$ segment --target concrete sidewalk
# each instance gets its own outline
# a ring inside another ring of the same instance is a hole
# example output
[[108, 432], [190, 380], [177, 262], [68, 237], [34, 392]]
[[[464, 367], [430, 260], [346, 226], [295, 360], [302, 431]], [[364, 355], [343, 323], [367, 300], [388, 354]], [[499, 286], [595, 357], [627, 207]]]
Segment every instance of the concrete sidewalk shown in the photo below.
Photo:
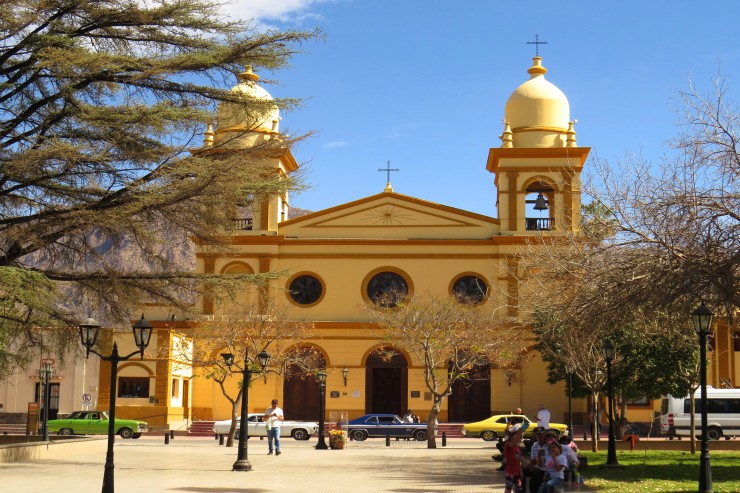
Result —
[[[118, 440], [115, 449], [115, 486], [118, 493], [160, 492], [245, 493], [280, 492], [288, 493], [439, 492], [503, 492], [503, 473], [495, 471], [499, 464], [490, 458], [496, 451], [493, 443], [467, 439], [449, 440], [446, 448], [426, 449], [426, 442], [391, 441], [391, 447], [386, 447], [383, 439], [349, 443], [345, 450], [315, 450], [316, 439], [300, 443], [292, 439], [282, 440], [282, 455], [267, 455], [267, 441], [249, 439], [249, 459], [254, 469], [249, 472], [235, 472], [231, 470], [238, 449], [221, 446], [214, 439], [178, 437], [165, 446], [161, 437], [144, 437], [138, 440]], [[77, 493], [100, 492], [106, 453], [81, 447], [63, 458], [0, 464], [0, 490], [15, 493], [55, 492], [66, 491]]]

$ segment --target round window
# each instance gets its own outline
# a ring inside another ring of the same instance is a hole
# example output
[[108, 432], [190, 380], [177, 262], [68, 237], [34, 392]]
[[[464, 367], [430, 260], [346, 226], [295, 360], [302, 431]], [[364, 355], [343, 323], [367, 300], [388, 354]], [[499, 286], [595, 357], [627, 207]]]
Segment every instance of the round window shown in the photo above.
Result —
[[368, 283], [367, 288], [367, 297], [379, 306], [386, 307], [394, 307], [408, 296], [409, 290], [406, 280], [399, 274], [392, 272], [382, 272], [372, 277]]
[[301, 305], [310, 305], [317, 302], [321, 298], [323, 291], [323, 287], [319, 279], [310, 275], [299, 275], [292, 280], [289, 286], [289, 293], [292, 300]]
[[484, 280], [479, 277], [472, 275], [464, 275], [455, 281], [452, 291], [459, 302], [469, 304], [478, 304], [484, 301], [488, 292], [488, 288]]

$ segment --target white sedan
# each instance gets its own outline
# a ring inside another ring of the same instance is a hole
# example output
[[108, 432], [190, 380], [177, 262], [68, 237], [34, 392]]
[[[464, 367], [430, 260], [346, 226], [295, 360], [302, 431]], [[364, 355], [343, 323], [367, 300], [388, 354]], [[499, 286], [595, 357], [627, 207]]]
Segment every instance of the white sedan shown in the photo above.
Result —
[[[286, 420], [281, 423], [281, 429], [280, 436], [285, 437], [290, 436], [297, 440], [308, 440], [313, 435], [318, 433], [319, 424], [312, 422], [308, 422], [290, 421]], [[266, 425], [263, 414], [249, 414], [247, 422], [248, 426], [248, 436], [267, 436], [267, 432]], [[228, 435], [231, 426], [232, 420], [230, 419], [215, 422], [212, 429], [216, 435]], [[237, 426], [235, 434], [235, 438], [239, 438], [240, 428], [240, 418], [237, 418]]]

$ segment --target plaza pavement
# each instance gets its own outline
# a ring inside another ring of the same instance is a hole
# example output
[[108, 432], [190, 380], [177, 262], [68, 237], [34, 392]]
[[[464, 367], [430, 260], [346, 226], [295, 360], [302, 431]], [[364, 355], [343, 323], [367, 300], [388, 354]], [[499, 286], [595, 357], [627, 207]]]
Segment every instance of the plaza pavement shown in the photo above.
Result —
[[[212, 438], [176, 437], [165, 446], [162, 436], [150, 436], [135, 440], [117, 439], [115, 450], [115, 488], [118, 493], [148, 493], [169, 492], [192, 493], [263, 493], [267, 492], [302, 493], [424, 492], [429, 493], [456, 492], [503, 492], [503, 473], [494, 470], [501, 464], [490, 459], [496, 451], [493, 443], [469, 439], [448, 440], [447, 447], [441, 447], [441, 439], [437, 440], [438, 449], [426, 449], [426, 442], [392, 440], [387, 448], [384, 439], [372, 439], [362, 442], [349, 442], [344, 450], [315, 450], [316, 439], [298, 442], [292, 439], [282, 439], [282, 455], [267, 455], [267, 441], [254, 438], [249, 440], [249, 458], [254, 470], [247, 472], [235, 472], [230, 469], [237, 456], [237, 447], [227, 448]], [[62, 456], [23, 462], [0, 463], [0, 491], [11, 493], [59, 492], [82, 493], [101, 491], [106, 449], [98, 446], [92, 449], [88, 447], [74, 447]]]

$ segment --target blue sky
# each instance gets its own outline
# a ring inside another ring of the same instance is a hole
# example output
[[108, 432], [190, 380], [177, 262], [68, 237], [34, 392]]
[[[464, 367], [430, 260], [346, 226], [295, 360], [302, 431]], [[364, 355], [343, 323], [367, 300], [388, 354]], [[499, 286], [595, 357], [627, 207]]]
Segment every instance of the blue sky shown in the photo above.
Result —
[[525, 43], [537, 35], [549, 44], [539, 47], [548, 78], [566, 94], [576, 126], [578, 145], [592, 147], [590, 160], [596, 157], [616, 163], [631, 152], [657, 162], [668, 151], [664, 144], [677, 133], [676, 93], [689, 88], [689, 78], [706, 91], [719, 70], [729, 78], [731, 97], [739, 91], [740, 47], [737, 36], [740, 2], [728, 0], [654, 2], [626, 0], [619, 2], [529, 0], [517, 2], [487, 1], [389, 0], [240, 0], [229, 8], [232, 15], [255, 19], [260, 25], [287, 28], [322, 28], [327, 40], [308, 44], [288, 69], [261, 75], [279, 82], [264, 87], [275, 96], [305, 98], [303, 108], [282, 115], [281, 129], [297, 135], [315, 129], [317, 135], [293, 150], [297, 161], [305, 163], [310, 189], [294, 197], [291, 205], [316, 211], [383, 191], [386, 174], [376, 171], [388, 162], [400, 171], [390, 175], [395, 192], [496, 217], [493, 176], [484, 169], [489, 147], [499, 147], [505, 103], [513, 90], [526, 80], [535, 48]]

